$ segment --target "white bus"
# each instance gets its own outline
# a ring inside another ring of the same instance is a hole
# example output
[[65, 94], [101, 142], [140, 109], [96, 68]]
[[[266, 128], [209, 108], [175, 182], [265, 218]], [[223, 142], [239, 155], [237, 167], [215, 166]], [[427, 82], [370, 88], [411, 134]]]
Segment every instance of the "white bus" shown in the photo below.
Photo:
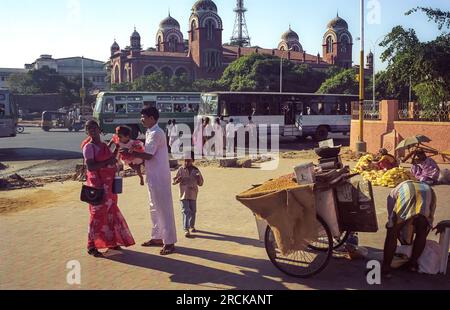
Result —
[[15, 104], [14, 99], [10, 92], [6, 90], [0, 90], [0, 138], [8, 137], [12, 137], [16, 136], [16, 128], [18, 121], [18, 112], [17, 107]]
[[349, 133], [351, 125], [352, 102], [358, 101], [358, 96], [354, 95], [336, 94], [281, 93], [241, 92], [214, 92], [202, 94], [199, 112], [199, 117], [208, 117], [214, 119], [222, 116], [227, 120], [233, 119], [235, 124], [247, 125], [248, 117], [252, 115], [253, 121], [256, 125], [279, 125], [281, 136], [302, 138], [310, 136], [319, 141], [326, 140], [330, 132], [335, 133]]

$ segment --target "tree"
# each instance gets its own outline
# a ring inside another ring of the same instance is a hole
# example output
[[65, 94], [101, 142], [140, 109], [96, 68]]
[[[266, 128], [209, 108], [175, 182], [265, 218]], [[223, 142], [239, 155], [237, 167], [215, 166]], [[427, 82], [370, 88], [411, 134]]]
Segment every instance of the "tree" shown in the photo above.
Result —
[[[440, 84], [445, 90], [450, 88], [450, 51], [450, 34], [447, 32], [442, 33], [434, 40], [427, 42], [420, 42], [414, 30], [396, 26], [391, 31], [379, 45], [386, 48], [381, 57], [381, 59], [388, 62], [388, 67], [381, 77], [386, 89], [386, 94], [396, 99], [403, 101], [409, 100], [409, 86], [411, 81], [413, 86], [423, 84], [418, 87], [413, 87], [413, 101], [419, 96], [421, 101], [425, 99], [424, 96], [418, 94], [416, 91], [427, 92], [426, 90], [433, 89], [438, 90]], [[418, 11], [424, 11], [429, 18], [437, 23], [440, 30], [444, 27], [450, 28], [450, 12], [444, 12], [435, 9], [418, 7], [407, 12], [406, 16]], [[427, 104], [423, 102], [425, 110]], [[445, 101], [449, 99], [448, 95], [444, 100]], [[438, 85], [435, 81], [439, 81]]]
[[19, 73], [17, 74], [13, 74], [9, 76], [7, 80], [7, 84], [9, 88], [12, 93], [21, 94], [34, 94], [39, 92], [39, 90], [37, 86], [33, 84], [33, 82], [30, 75], [28, 74], [23, 74]]
[[348, 69], [326, 80], [319, 88], [318, 93], [329, 94], [352, 94], [356, 95], [359, 91], [359, 86], [356, 73], [354, 69]]
[[420, 103], [425, 106], [424, 113], [423, 117], [439, 121], [448, 120], [449, 112], [448, 107], [444, 104], [450, 96], [450, 91], [442, 80], [434, 80], [420, 83], [415, 86], [414, 90], [418, 97]]
[[[231, 91], [257, 91], [278, 92], [280, 89], [280, 65], [281, 59], [274, 56], [262, 55], [257, 53], [241, 57], [228, 66], [220, 80], [220, 84], [225, 88]], [[312, 69], [308, 66], [303, 64], [298, 65], [288, 60], [283, 60], [283, 91], [288, 92], [315, 92], [326, 78], [326, 74]]]
[[428, 17], [430, 22], [432, 19], [434, 22], [438, 24], [438, 30], [442, 30], [443, 27], [450, 28], [450, 12], [444, 12], [439, 9], [428, 8], [422, 7], [417, 7], [405, 13], [405, 15], [410, 15], [419, 11], [420, 11], [424, 12]]

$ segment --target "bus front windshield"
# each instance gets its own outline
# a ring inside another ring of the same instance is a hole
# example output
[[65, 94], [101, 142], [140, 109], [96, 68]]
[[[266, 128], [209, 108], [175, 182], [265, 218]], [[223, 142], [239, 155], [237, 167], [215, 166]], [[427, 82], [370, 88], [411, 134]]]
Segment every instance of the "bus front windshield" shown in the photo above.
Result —
[[216, 95], [202, 95], [201, 100], [200, 108], [199, 110], [199, 114], [204, 115], [210, 115], [217, 116], [219, 111], [218, 110], [218, 96]]

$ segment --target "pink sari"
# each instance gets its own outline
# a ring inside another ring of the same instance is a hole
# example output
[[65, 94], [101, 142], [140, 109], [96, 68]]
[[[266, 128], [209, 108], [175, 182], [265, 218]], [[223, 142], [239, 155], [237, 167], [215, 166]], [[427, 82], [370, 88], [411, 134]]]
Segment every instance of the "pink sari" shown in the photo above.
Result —
[[[118, 196], [112, 193], [112, 189], [116, 168], [107, 167], [93, 172], [87, 170], [87, 185], [97, 188], [104, 188], [105, 192], [104, 203], [98, 206], [89, 205], [90, 214], [90, 218], [88, 240], [88, 249], [94, 248], [101, 249], [113, 248], [119, 246], [129, 247], [136, 244], [126, 222], [117, 205], [118, 200]], [[99, 146], [93, 145], [95, 156], [95, 161], [100, 162], [105, 161], [112, 157], [112, 153], [106, 144], [103, 143]], [[84, 147], [89, 146], [89, 144]]]

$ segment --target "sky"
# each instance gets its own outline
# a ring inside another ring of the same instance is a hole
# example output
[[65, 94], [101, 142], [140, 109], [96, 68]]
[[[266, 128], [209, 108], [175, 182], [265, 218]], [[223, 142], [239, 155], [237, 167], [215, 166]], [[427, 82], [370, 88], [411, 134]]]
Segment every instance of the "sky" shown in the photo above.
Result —
[[[0, 68], [23, 68], [25, 63], [31, 63], [42, 54], [49, 54], [56, 58], [79, 56], [106, 61], [110, 54], [110, 47], [115, 38], [122, 49], [129, 44], [129, 38], [135, 25], [140, 34], [144, 48], [154, 47], [156, 34], [160, 21], [168, 15], [169, 9], [172, 16], [179, 21], [184, 37], [187, 38], [188, 22], [194, 0], [136, 0], [130, 1], [104, 0], [0, 0]], [[307, 53], [315, 55], [319, 52], [322, 56], [322, 42], [327, 23], [338, 14], [348, 22], [350, 31], [354, 39], [353, 60], [358, 63], [360, 44], [356, 39], [360, 36], [359, 0], [245, 0], [247, 22], [252, 45], [256, 45], [266, 48], [276, 48], [280, 40], [281, 34], [291, 26], [299, 35], [301, 44]], [[374, 50], [377, 70], [385, 68], [386, 64], [381, 63], [378, 56], [383, 50], [375, 45], [396, 25], [415, 29], [420, 40], [427, 41], [434, 39], [440, 33], [434, 22], [428, 22], [428, 18], [422, 13], [405, 16], [405, 12], [416, 6], [425, 6], [450, 11], [450, 0], [365, 0], [366, 16], [365, 48]], [[236, 0], [215, 0], [224, 25], [223, 42], [228, 42], [232, 34], [235, 17], [233, 9], [236, 5]]]

